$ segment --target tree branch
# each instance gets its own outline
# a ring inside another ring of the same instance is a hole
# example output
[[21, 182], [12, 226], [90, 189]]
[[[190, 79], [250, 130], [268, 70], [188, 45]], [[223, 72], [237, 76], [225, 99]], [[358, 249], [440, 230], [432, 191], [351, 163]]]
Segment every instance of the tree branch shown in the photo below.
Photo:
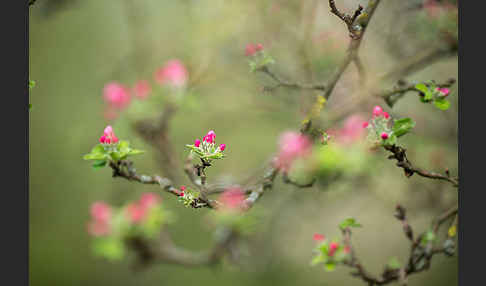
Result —
[[406, 155], [406, 149], [396, 145], [384, 145], [384, 149], [394, 154], [388, 157], [388, 159], [393, 159], [397, 160], [397, 166], [403, 168], [406, 177], [411, 177], [415, 173], [423, 177], [434, 179], [447, 181], [451, 183], [454, 187], [458, 188], [459, 184], [458, 178], [451, 178], [447, 171], [445, 176], [443, 175], [418, 168], [413, 166], [413, 165], [408, 159]]
[[294, 89], [313, 90], [318, 90], [322, 91], [325, 90], [325, 86], [317, 84], [315, 85], [309, 85], [292, 82], [288, 82], [281, 79], [275, 74], [269, 70], [267, 66], [263, 66], [257, 70], [271, 77], [277, 83], [274, 87], [269, 87], [265, 86], [264, 89], [265, 92], [270, 92], [280, 87], [285, 87]]

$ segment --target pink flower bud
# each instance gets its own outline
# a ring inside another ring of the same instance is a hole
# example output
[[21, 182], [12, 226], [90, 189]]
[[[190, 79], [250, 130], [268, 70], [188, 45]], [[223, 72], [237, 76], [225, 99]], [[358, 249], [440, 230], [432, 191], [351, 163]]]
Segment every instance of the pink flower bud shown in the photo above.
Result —
[[185, 186], [181, 186], [180, 189], [181, 193], [180, 191], [179, 196], [183, 197], [184, 196], [184, 192], [186, 189], [186, 187]]
[[144, 193], [141, 197], [139, 201], [140, 206], [145, 209], [150, 208], [153, 206], [154, 206], [159, 203], [160, 199], [161, 198], [157, 195], [153, 193]]
[[329, 246], [328, 256], [332, 256], [336, 253], [335, 252], [339, 246], [339, 244], [335, 242], [331, 242]]
[[262, 51], [264, 48], [262, 44], [260, 43], [258, 43], [255, 47], [255, 49], [258, 53], [258, 51]]
[[103, 144], [104, 144], [106, 140], [106, 137], [107, 136], [103, 135], [99, 138], [99, 142]]
[[125, 108], [130, 102], [130, 94], [127, 88], [126, 88], [122, 85], [116, 82], [112, 82], [107, 84], [106, 84], [103, 90], [103, 97], [106, 103], [107, 103], [111, 106], [120, 109]]
[[196, 146], [194, 147], [199, 147], [201, 143], [202, 142], [198, 139], [196, 139], [194, 145]]
[[109, 124], [104, 130], [104, 135], [100, 137], [99, 141], [102, 143], [107, 144], [116, 143], [119, 141], [115, 134], [114, 133], [113, 129]]
[[219, 147], [220, 150], [223, 151], [225, 150], [226, 144], [221, 144]]
[[113, 132], [113, 130], [112, 126], [108, 125], [104, 130], [104, 135], [108, 137], [112, 136]]
[[144, 218], [146, 213], [146, 209], [139, 205], [135, 203], [132, 203], [128, 205], [126, 209], [126, 213], [128, 217], [133, 223], [137, 223], [141, 222]]
[[363, 122], [362, 126], [363, 128], [367, 128], [369, 125], [369, 123], [367, 122]]
[[373, 115], [376, 116], [380, 116], [382, 114], [383, 110], [380, 106], [375, 106], [373, 110]]
[[436, 89], [440, 94], [440, 95], [445, 97], [449, 95], [450, 90], [447, 88], [436, 88]]
[[211, 129], [203, 139], [203, 141], [205, 141], [209, 143], [213, 143], [215, 142], [215, 138], [216, 136], [214, 131], [212, 130]]
[[247, 44], [246, 48], [245, 49], [245, 56], [253, 56], [256, 52], [256, 47], [252, 44]]
[[188, 73], [186, 68], [181, 61], [177, 59], [173, 59], [168, 61], [164, 66], [158, 69], [155, 73], [155, 79], [160, 85], [164, 85], [168, 84], [174, 87], [184, 87], [188, 80]]
[[111, 219], [112, 211], [110, 206], [103, 202], [99, 201], [94, 203], [93, 203], [91, 207], [91, 215], [94, 220], [106, 222]]
[[141, 80], [137, 81], [133, 89], [133, 91], [136, 97], [140, 99], [144, 99], [148, 96], [151, 91], [151, 87], [149, 82], [146, 80]]
[[387, 112], [383, 112], [383, 114], [384, 118], [388, 119], [390, 116]]
[[388, 133], [384, 132], [381, 133], [381, 138], [384, 140], [388, 139], [389, 137]]
[[323, 241], [325, 238], [325, 236], [321, 234], [315, 233], [313, 237], [313, 240], [316, 241]]

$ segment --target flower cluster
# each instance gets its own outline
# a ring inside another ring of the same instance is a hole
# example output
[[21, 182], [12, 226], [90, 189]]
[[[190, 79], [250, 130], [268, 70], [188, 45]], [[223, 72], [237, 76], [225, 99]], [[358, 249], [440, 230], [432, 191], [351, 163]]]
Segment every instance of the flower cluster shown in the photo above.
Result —
[[104, 134], [99, 138], [99, 142], [103, 144], [111, 144], [118, 143], [118, 141], [119, 141], [114, 132], [112, 127], [109, 124], [104, 130]]
[[146, 219], [148, 214], [153, 207], [157, 205], [160, 201], [160, 197], [152, 193], [144, 193], [138, 201], [129, 204], [126, 208], [126, 214], [130, 221], [134, 223], [142, 223]]
[[285, 172], [288, 172], [296, 159], [303, 157], [310, 156], [312, 148], [312, 144], [310, 140], [306, 136], [296, 132], [289, 131], [281, 135], [279, 142], [279, 152], [275, 161], [275, 166]]
[[104, 130], [103, 135], [99, 139], [100, 144], [96, 145], [89, 154], [84, 155], [84, 160], [94, 160], [96, 161], [93, 167], [101, 167], [105, 166], [108, 161], [117, 161], [125, 159], [129, 156], [135, 155], [143, 153], [143, 151], [131, 148], [128, 141], [119, 140], [116, 136], [112, 127], [109, 124]]
[[266, 54], [264, 50], [264, 46], [260, 43], [256, 44], [251, 43], [246, 45], [245, 50], [245, 56], [250, 57], [249, 63], [251, 71], [253, 72], [264, 67], [265, 66], [269, 64], [273, 64], [275, 62], [273, 58]]
[[415, 122], [409, 118], [404, 118], [393, 120], [387, 112], [383, 110], [380, 106], [375, 106], [373, 110], [373, 115], [372, 119], [368, 122], [363, 122], [363, 128], [368, 129], [368, 139], [372, 142], [376, 144], [383, 145], [394, 145], [396, 142], [398, 137], [402, 136], [406, 134], [415, 126]]
[[336, 264], [341, 263], [347, 260], [350, 256], [350, 250], [349, 246], [341, 244], [336, 240], [328, 240], [324, 235], [316, 233], [313, 238], [318, 244], [315, 250], [316, 255], [311, 262], [311, 265], [324, 264], [326, 271], [331, 271], [335, 269]]
[[198, 208], [202, 207], [206, 204], [205, 203], [201, 203], [198, 199], [200, 194], [200, 192], [193, 191], [189, 189], [185, 186], [181, 186], [180, 188], [179, 197], [179, 201], [183, 203], [185, 207]]
[[389, 139], [393, 132], [390, 123], [391, 123], [391, 119], [390, 115], [379, 106], [375, 106], [373, 110], [373, 115], [372, 119], [368, 122], [362, 123], [362, 127], [369, 130], [368, 137], [371, 141], [376, 142], [383, 141]]
[[170, 222], [171, 216], [167, 211], [163, 209], [160, 203], [161, 200], [159, 196], [153, 193], [143, 193], [139, 200], [118, 208], [111, 206], [103, 202], [96, 202], [91, 205], [91, 219], [87, 225], [87, 232], [94, 237], [93, 245], [94, 250], [97, 254], [109, 259], [113, 260], [122, 258], [125, 252], [125, 242], [131, 238], [136, 237], [141, 237], [149, 239], [155, 238], [165, 224]]
[[[142, 100], [147, 99], [152, 92], [150, 81], [142, 79], [135, 82], [134, 86], [130, 88], [118, 82], [113, 81], [106, 84], [103, 89], [103, 98], [106, 103], [105, 118], [112, 120], [118, 116], [119, 112], [125, 109], [130, 105], [132, 97]], [[176, 58], [168, 61], [165, 65], [156, 70], [154, 77], [155, 82], [161, 86], [165, 86], [179, 89], [186, 86], [188, 79], [188, 71], [182, 62]]]
[[226, 148], [226, 144], [221, 144], [216, 148], [216, 135], [214, 131], [210, 130], [203, 138], [203, 140], [197, 139], [195, 140], [194, 144], [190, 145], [186, 145], [186, 147], [190, 148], [192, 153], [194, 153], [202, 159], [209, 161], [213, 159], [222, 159], [224, 156], [223, 152]]
[[255, 44], [250, 43], [246, 45], [245, 52], [245, 56], [252, 56], [256, 54], [258, 52], [263, 51], [264, 48], [262, 44], [261, 43]]

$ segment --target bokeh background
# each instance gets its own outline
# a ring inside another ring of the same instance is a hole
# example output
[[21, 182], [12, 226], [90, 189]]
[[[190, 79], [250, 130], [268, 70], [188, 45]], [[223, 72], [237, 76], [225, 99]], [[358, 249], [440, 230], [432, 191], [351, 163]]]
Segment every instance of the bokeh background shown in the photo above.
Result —
[[[29, 96], [33, 107], [30, 113], [30, 281], [32, 286], [77, 285], [363, 285], [363, 281], [350, 277], [348, 268], [338, 267], [336, 271], [327, 274], [321, 267], [309, 267], [313, 246], [312, 235], [317, 232], [332, 236], [339, 234], [337, 224], [346, 217], [356, 217], [364, 226], [355, 231], [353, 238], [360, 258], [370, 271], [379, 273], [392, 256], [404, 261], [408, 254], [409, 244], [393, 214], [396, 203], [404, 204], [415, 231], [424, 231], [432, 219], [457, 201], [457, 190], [446, 183], [428, 180], [417, 176], [407, 179], [384, 152], [375, 152], [373, 163], [365, 167], [359, 179], [348, 178], [328, 185], [319, 184], [311, 189], [300, 190], [280, 182], [257, 203], [265, 212], [264, 227], [249, 240], [249, 256], [242, 267], [190, 268], [172, 265], [156, 265], [138, 273], [132, 270], [133, 259], [129, 257], [120, 262], [109, 262], [93, 255], [90, 236], [86, 231], [90, 204], [98, 199], [119, 205], [147, 191], [158, 191], [157, 186], [145, 186], [112, 178], [110, 169], [93, 170], [82, 158], [96, 143], [104, 127], [110, 122], [119, 136], [148, 153], [134, 159], [137, 169], [147, 174], [161, 174], [155, 151], [130, 129], [129, 118], [121, 116], [117, 121], [108, 121], [104, 116], [103, 85], [114, 80], [130, 86], [138, 79], [152, 79], [154, 70], [173, 58], [182, 60], [189, 70], [191, 95], [196, 99], [189, 105], [183, 105], [171, 122], [171, 136], [178, 158], [183, 161], [186, 151], [183, 147], [212, 128], [217, 132], [218, 142], [227, 144], [227, 157], [209, 170], [209, 180], [240, 181], [258, 172], [276, 151], [279, 135], [286, 130], [298, 130], [313, 93], [280, 89], [270, 93], [261, 93], [262, 86], [272, 84], [264, 75], [250, 73], [244, 50], [246, 43], [261, 42], [276, 61], [272, 69], [284, 78], [307, 83], [324, 82], [344, 55], [348, 39], [346, 27], [329, 10], [327, 1], [271, 0], [266, 1], [184, 0], [39, 0], [30, 8], [30, 78], [38, 83]], [[381, 74], [420, 52], [445, 45], [420, 2], [392, 0], [382, 3], [370, 24], [360, 54], [371, 77]], [[457, 175], [457, 89], [454, 85], [450, 98], [452, 105], [448, 111], [441, 111], [431, 105], [422, 104], [413, 93], [406, 96], [391, 110], [392, 116], [414, 118], [417, 127], [401, 141], [407, 147], [410, 160], [421, 167], [441, 172], [446, 168]], [[177, 215], [177, 222], [169, 227], [177, 244], [200, 251], [211, 246], [211, 230], [202, 223], [206, 211], [183, 208], [173, 197], [161, 194], [168, 209]], [[430, 270], [409, 278], [410, 285], [457, 285], [457, 257], [436, 256]], [[444, 81], [451, 77], [457, 78], [457, 56], [449, 56], [406, 78]], [[357, 89], [358, 74], [351, 64], [343, 76], [322, 115], [345, 104]], [[365, 5], [367, 1], [338, 0], [337, 7], [350, 13], [360, 4]], [[374, 103], [384, 104], [377, 100], [361, 108], [368, 115]]]

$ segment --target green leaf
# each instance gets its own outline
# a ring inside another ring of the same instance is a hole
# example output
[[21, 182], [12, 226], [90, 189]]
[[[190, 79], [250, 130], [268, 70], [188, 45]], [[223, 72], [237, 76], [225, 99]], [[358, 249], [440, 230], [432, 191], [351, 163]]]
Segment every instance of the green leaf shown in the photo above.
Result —
[[349, 227], [361, 227], [361, 224], [357, 223], [355, 219], [353, 218], [348, 218], [344, 220], [339, 224], [339, 227], [343, 230]]
[[105, 154], [106, 152], [104, 147], [100, 144], [99, 144], [95, 146], [91, 151], [92, 154]]
[[105, 238], [99, 238], [94, 241], [93, 249], [96, 254], [104, 257], [110, 260], [120, 260], [124, 255], [125, 251], [124, 246], [121, 240], [111, 237], [107, 237]]
[[310, 266], [314, 266], [325, 261], [325, 257], [323, 255], [319, 254], [320, 255], [315, 256], [312, 260], [310, 264], [312, 265]]
[[420, 84], [416, 84], [415, 87], [418, 90], [424, 93], [424, 94], [428, 92], [429, 89], [428, 88], [424, 83], [418, 83]]
[[393, 130], [393, 134], [398, 137], [402, 136], [409, 132], [414, 126], [415, 128], [415, 122], [410, 118], [403, 118], [396, 120], [394, 123]]
[[29, 111], [32, 107], [32, 104], [29, 104]]
[[93, 166], [94, 169], [98, 169], [103, 167], [106, 166], [107, 162], [106, 160], [98, 160], [94, 162], [92, 166]]
[[434, 104], [438, 109], [442, 110], [446, 110], [449, 109], [450, 105], [450, 102], [448, 100], [441, 98], [434, 100]]
[[91, 153], [83, 156], [83, 159], [86, 160], [101, 160], [106, 159], [107, 155], [102, 153]]
[[136, 155], [144, 153], [146, 151], [135, 149], [131, 149], [128, 153], [129, 156], [134, 155]]
[[423, 236], [421, 241], [423, 245], [425, 245], [429, 243], [434, 241], [436, 237], [435, 233], [431, 230], [428, 230]]
[[121, 150], [125, 150], [129, 148], [130, 148], [130, 146], [129, 142], [124, 140], [120, 140], [118, 143], [118, 149]]
[[402, 266], [401, 265], [397, 258], [395, 257], [393, 257], [393, 259], [392, 257], [388, 263], [388, 267], [392, 269], [398, 269]]
[[35, 87], [36, 83], [34, 80], [29, 80], [28, 86], [30, 90], [31, 89]]
[[384, 143], [386, 144], [384, 145], [392, 145], [396, 144], [397, 140], [397, 136], [393, 133]]
[[324, 267], [327, 272], [330, 272], [335, 270], [335, 268], [336, 264], [333, 262], [328, 262], [324, 264]]

